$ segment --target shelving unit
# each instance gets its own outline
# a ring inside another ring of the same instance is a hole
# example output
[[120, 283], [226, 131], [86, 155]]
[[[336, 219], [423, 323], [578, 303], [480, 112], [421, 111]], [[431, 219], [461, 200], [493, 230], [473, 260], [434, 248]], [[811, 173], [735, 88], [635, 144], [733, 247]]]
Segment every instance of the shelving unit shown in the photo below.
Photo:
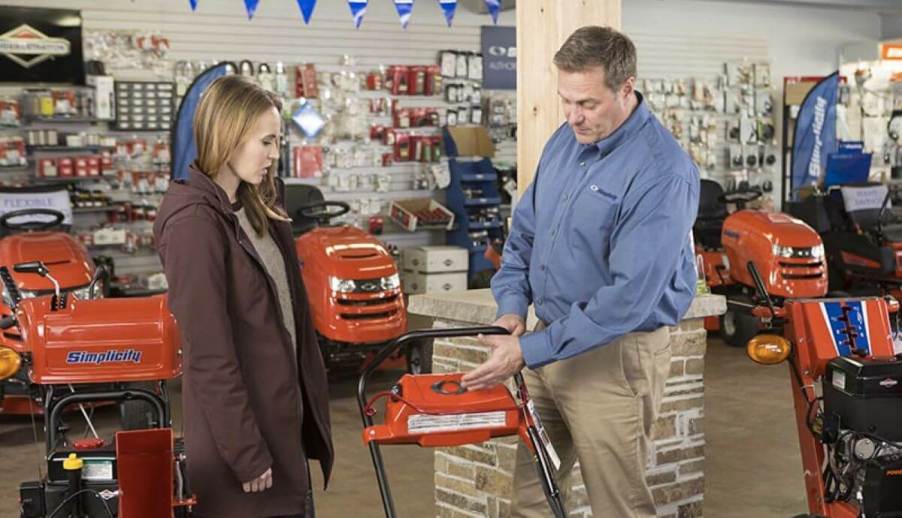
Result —
[[490, 159], [467, 160], [458, 158], [449, 158], [451, 181], [447, 193], [447, 207], [455, 213], [456, 228], [448, 232], [448, 244], [468, 249], [469, 259], [468, 280], [481, 272], [492, 269], [492, 264], [483, 256], [491, 240], [503, 239], [503, 225], [500, 209], [501, 199], [497, 185], [497, 175]]

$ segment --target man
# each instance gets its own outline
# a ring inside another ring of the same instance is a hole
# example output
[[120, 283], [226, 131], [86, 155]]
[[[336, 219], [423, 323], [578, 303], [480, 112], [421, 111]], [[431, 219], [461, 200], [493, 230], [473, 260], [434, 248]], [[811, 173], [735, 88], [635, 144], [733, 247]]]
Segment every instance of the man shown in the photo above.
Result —
[[[695, 292], [696, 274], [690, 232], [698, 207], [699, 185], [698, 170], [666, 129], [653, 116], [636, 88], [636, 56], [634, 44], [624, 35], [605, 27], [583, 27], [572, 34], [553, 58], [558, 71], [558, 90], [567, 119], [545, 146], [535, 177], [516, 207], [500, 270], [492, 280], [492, 290], [499, 307], [497, 323], [513, 335], [480, 337], [492, 350], [489, 360], [463, 377], [465, 386], [475, 390], [503, 382], [524, 366], [529, 391], [562, 464], [556, 476], [565, 495], [570, 486], [569, 475], [577, 459], [595, 517], [655, 517], [655, 506], [644, 476], [648, 442], [670, 367], [669, 326], [677, 324], [689, 307]], [[548, 516], [546, 504], [528, 449], [521, 447], [518, 452], [512, 515], [523, 517]], [[528, 304], [533, 303], [540, 322], [534, 333], [524, 334]]]

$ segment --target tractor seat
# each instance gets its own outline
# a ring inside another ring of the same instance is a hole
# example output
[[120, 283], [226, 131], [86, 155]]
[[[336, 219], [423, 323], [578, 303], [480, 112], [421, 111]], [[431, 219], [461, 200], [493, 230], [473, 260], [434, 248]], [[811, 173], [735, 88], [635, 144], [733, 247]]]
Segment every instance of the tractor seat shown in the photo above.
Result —
[[697, 217], [693, 227], [693, 232], [696, 242], [707, 248], [721, 248], [721, 233], [724, 221], [728, 214], [726, 206], [718, 200], [724, 192], [721, 186], [716, 181], [702, 179], [700, 185], [699, 208]]
[[301, 235], [317, 227], [318, 224], [316, 219], [302, 216], [299, 212], [300, 208], [313, 203], [324, 201], [324, 196], [318, 187], [312, 185], [298, 184], [290, 184], [285, 186], [285, 208], [289, 216], [292, 220], [292, 231], [295, 236]]

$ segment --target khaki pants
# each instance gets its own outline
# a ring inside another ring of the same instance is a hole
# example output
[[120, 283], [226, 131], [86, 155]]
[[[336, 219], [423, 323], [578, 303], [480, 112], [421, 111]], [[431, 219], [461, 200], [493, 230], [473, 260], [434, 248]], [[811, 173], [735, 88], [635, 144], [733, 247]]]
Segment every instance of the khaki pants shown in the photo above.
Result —
[[[572, 482], [570, 475], [576, 459], [580, 461], [580, 469], [594, 516], [601, 518], [655, 517], [656, 511], [651, 493], [645, 481], [645, 467], [651, 430], [661, 404], [665, 382], [669, 374], [671, 353], [668, 327], [663, 327], [653, 332], [629, 334], [616, 341], [571, 358], [549, 364], [535, 370], [527, 369], [523, 372], [529, 392], [561, 462], [556, 478], [566, 506]], [[536, 472], [534, 459], [526, 447], [520, 443], [517, 456], [511, 517], [549, 517], [549, 509]]]

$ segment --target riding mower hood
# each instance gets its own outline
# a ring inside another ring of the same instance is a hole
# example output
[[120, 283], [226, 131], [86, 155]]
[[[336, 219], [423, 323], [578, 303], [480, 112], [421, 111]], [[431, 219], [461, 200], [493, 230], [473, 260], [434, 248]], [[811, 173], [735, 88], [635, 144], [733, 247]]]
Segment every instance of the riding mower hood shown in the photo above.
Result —
[[[308, 185], [286, 185], [286, 208], [293, 219], [296, 248], [315, 326], [326, 363], [330, 371], [359, 368], [365, 358], [407, 331], [407, 314], [398, 271], [394, 260], [384, 246], [370, 234], [350, 225], [331, 226], [330, 222], [350, 211], [347, 202], [325, 201], [319, 189]], [[420, 359], [418, 346], [408, 348], [408, 363], [417, 372]]]
[[[701, 256], [706, 282], [711, 291], [727, 297], [727, 311], [720, 319], [719, 326], [721, 335], [730, 346], [743, 346], [758, 330], [757, 320], [751, 313], [751, 309], [761, 302], [756, 293], [755, 283], [745, 266], [752, 261], [760, 273], [768, 293], [779, 299], [822, 297], [827, 293], [828, 280], [823, 247], [820, 236], [803, 221], [784, 214], [745, 209], [745, 205], [761, 196], [761, 190], [749, 189], [725, 193], [718, 183], [702, 179], [699, 212], [694, 227], [697, 255]], [[738, 210], [729, 215], [726, 208], [728, 204], [735, 204]]]

